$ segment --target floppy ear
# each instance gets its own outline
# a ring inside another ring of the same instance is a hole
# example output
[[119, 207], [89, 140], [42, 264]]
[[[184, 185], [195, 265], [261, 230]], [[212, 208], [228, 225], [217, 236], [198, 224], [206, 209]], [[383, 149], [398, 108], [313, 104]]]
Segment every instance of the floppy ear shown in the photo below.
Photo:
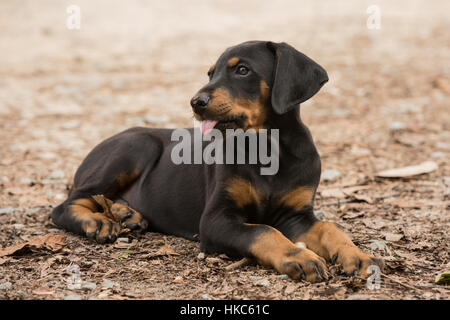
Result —
[[283, 114], [299, 104], [307, 100], [317, 93], [320, 89], [328, 80], [328, 76], [325, 70], [315, 62], [286, 43], [278, 43], [268, 42], [267, 46], [275, 52], [274, 82], [273, 80], [271, 97], [272, 107], [277, 114]]

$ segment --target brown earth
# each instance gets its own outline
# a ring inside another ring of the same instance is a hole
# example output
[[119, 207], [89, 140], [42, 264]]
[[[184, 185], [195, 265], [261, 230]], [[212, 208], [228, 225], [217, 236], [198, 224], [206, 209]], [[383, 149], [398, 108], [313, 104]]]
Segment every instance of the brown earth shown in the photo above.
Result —
[[[279, 2], [243, 1], [233, 4], [227, 1], [32, 1], [0, 1], [0, 246], [6, 248], [49, 233], [68, 236], [62, 249], [54, 252], [53, 247], [23, 252], [21, 256], [0, 256], [0, 299], [61, 299], [74, 294], [79, 298], [156, 299], [449, 299], [449, 286], [434, 283], [436, 274], [449, 269], [450, 118], [449, 113], [450, 85], [450, 5], [448, 1], [376, 1], [381, 10], [381, 29], [372, 31], [366, 27], [368, 1], [294, 1]], [[224, 48], [252, 38], [288, 42], [324, 66], [331, 80], [317, 96], [302, 106], [302, 118], [310, 128], [322, 158], [323, 170], [336, 169], [341, 177], [321, 184], [315, 210], [325, 218], [340, 223], [360, 247], [385, 259], [387, 268], [379, 289], [370, 290], [363, 279], [344, 277], [332, 266], [333, 279], [325, 283], [294, 282], [260, 266], [248, 266], [232, 271], [224, 270], [232, 261], [221, 255], [198, 259], [199, 244], [182, 239], [154, 233], [125, 235], [130, 242], [104, 246], [57, 229], [49, 219], [50, 210], [64, 199], [75, 170], [87, 153], [104, 138], [135, 125], [154, 127], [179, 127], [192, 125], [189, 99], [207, 79], [206, 72]], [[420, 163], [433, 160], [439, 168], [431, 173], [401, 179], [377, 178], [376, 172]], [[66, 25], [66, 6], [76, 2], [82, 9], [81, 30], [67, 30]], [[78, 265], [83, 290], [68, 288]]]

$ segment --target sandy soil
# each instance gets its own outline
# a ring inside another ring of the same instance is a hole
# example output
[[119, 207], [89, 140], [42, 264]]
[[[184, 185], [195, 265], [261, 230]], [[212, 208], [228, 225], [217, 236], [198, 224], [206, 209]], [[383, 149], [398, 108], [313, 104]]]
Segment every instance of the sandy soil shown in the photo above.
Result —
[[[66, 235], [66, 243], [60, 251], [36, 250], [19, 255], [0, 257], [0, 299], [134, 299], [138, 298], [163, 299], [449, 299], [449, 286], [434, 283], [435, 275], [449, 269], [449, 244], [450, 128], [449, 109], [450, 87], [450, 5], [448, 1], [376, 1], [381, 10], [381, 30], [369, 30], [366, 25], [368, 1], [290, 1], [280, 2], [242, 1], [233, 5], [227, 1], [30, 1], [0, 1], [0, 246], [5, 248], [48, 233]], [[92, 147], [108, 136], [135, 125], [154, 127], [179, 127], [192, 125], [189, 99], [207, 79], [206, 71], [225, 48], [249, 39], [265, 39], [288, 42], [323, 65], [331, 80], [317, 96], [302, 106], [302, 118], [310, 128], [321, 155], [324, 170], [334, 169], [340, 172], [339, 178], [321, 183], [316, 206], [318, 214], [343, 226], [361, 248], [386, 259], [386, 275], [381, 277], [381, 289], [370, 290], [363, 279], [343, 277], [336, 267], [332, 267], [333, 278], [326, 283], [294, 282], [262, 267], [248, 266], [230, 272], [223, 269], [232, 262], [226, 256], [209, 256], [199, 260], [199, 243], [155, 233], [125, 235], [129, 241], [103, 246], [57, 229], [49, 219], [50, 210], [65, 198], [76, 168]], [[401, 179], [382, 179], [375, 176], [381, 170], [418, 164], [433, 160], [439, 167], [432, 173]], [[82, 8], [81, 30], [67, 30], [66, 6], [75, 2]], [[82, 289], [70, 289], [73, 279], [80, 279]]]

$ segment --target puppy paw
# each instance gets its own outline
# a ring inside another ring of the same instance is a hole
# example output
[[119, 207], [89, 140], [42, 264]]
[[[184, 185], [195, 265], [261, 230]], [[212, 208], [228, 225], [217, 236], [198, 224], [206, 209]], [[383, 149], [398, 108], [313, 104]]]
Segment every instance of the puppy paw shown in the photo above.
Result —
[[140, 213], [124, 204], [119, 203], [115, 203], [110, 207], [110, 211], [116, 221], [120, 223], [123, 227], [128, 228], [132, 230], [144, 231], [148, 228], [148, 223], [143, 217]]
[[287, 252], [283, 257], [276, 268], [281, 273], [289, 275], [293, 279], [297, 280], [300, 279], [310, 282], [319, 282], [328, 280], [328, 274], [325, 260], [310, 250], [302, 248], [295, 248]]
[[384, 268], [384, 263], [382, 259], [373, 256], [365, 253], [355, 246], [343, 246], [345, 247], [340, 247], [336, 253], [332, 255], [331, 262], [341, 265], [343, 272], [347, 275], [358, 275], [365, 278], [370, 274], [369, 270], [369, 266], [374, 265], [380, 268], [382, 272]]

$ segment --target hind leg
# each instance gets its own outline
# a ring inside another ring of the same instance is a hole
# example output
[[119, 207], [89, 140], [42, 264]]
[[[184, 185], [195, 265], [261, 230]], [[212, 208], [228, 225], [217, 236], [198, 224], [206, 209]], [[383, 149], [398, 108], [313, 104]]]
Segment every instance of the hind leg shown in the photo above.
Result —
[[[56, 208], [52, 217], [56, 224], [68, 230], [95, 240], [100, 243], [114, 242], [117, 238], [122, 228], [122, 227], [134, 230], [145, 231], [149, 225], [140, 213], [128, 206], [118, 202], [112, 204], [108, 213], [101, 211], [98, 203], [94, 200], [90, 198], [79, 198], [74, 200], [67, 200], [68, 204], [64, 204]], [[61, 210], [60, 214], [56, 214]]]
[[89, 198], [81, 198], [73, 200], [69, 200], [55, 209], [52, 214], [53, 221], [58, 225], [70, 231], [87, 237], [95, 240], [100, 243], [110, 242], [114, 242], [117, 238], [121, 229], [120, 224], [107, 216], [99, 210], [98, 206], [95, 201]]
[[[67, 200], [52, 211], [52, 219], [55, 224], [69, 231], [95, 239], [102, 243], [115, 241], [121, 229], [121, 224], [131, 229], [146, 229], [147, 224], [142, 215], [131, 208], [118, 202], [112, 204], [120, 198], [121, 194], [137, 181], [144, 171], [150, 170], [159, 157], [161, 150], [160, 142], [149, 131], [142, 128], [138, 128], [125, 131], [104, 141], [99, 145], [88, 155], [79, 168], [75, 176], [73, 188]], [[98, 195], [113, 201], [108, 205], [108, 210], [94, 198]]]

